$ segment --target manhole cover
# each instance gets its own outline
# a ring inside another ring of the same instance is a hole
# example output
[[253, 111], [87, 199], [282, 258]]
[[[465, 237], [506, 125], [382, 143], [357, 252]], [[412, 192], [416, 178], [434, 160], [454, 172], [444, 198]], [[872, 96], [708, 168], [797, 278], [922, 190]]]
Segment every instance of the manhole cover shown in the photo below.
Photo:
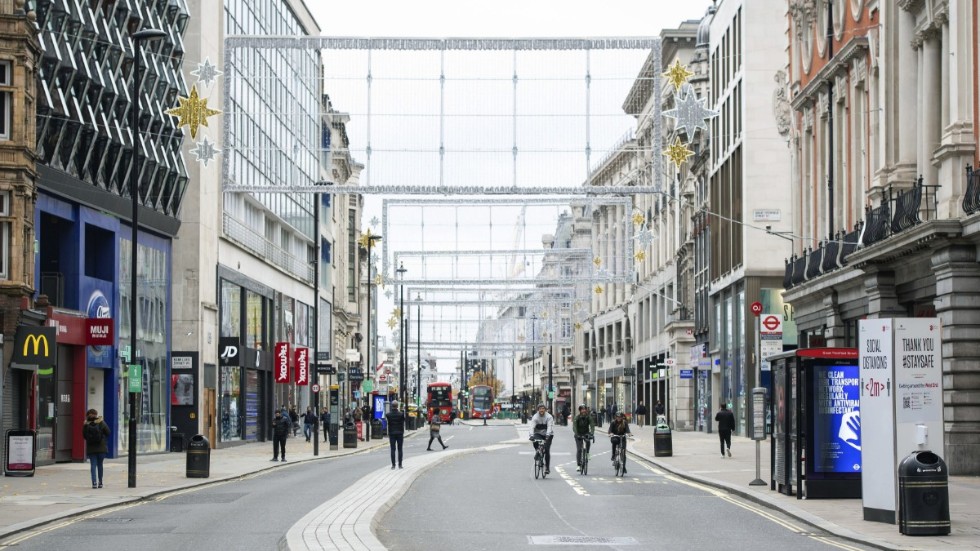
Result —
[[635, 545], [639, 543], [632, 537], [608, 537], [548, 535], [546, 536], [529, 536], [529, 543], [533, 545], [607, 545], [611, 546], [628, 545]]

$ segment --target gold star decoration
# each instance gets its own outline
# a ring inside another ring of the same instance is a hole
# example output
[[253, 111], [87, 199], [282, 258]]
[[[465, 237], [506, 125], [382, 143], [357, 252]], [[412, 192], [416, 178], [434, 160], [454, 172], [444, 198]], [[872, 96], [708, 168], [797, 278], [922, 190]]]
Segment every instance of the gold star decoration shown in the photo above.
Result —
[[679, 60], [677, 58], [667, 71], [661, 75], [665, 77], [674, 85], [675, 89], [679, 90], [681, 87], [694, 73], [690, 71], [680, 64]]
[[388, 328], [390, 329], [394, 329], [394, 327], [398, 324], [397, 320], [393, 317], [387, 321]]
[[381, 275], [382, 274], [376, 274], [375, 278], [374, 279], [374, 284], [375, 286], [384, 287], [383, 279]]
[[636, 261], [641, 262], [645, 259], [645, 253], [643, 250], [639, 250], [635, 252], [634, 257]]
[[371, 247], [372, 242], [376, 240], [381, 239], [381, 235], [375, 235], [371, 234], [370, 229], [365, 232], [361, 234], [358, 241], [361, 247], [368, 249]]
[[602, 260], [600, 257], [596, 256], [593, 260], [593, 264], [597, 267], [601, 266], [602, 262]]
[[173, 108], [166, 111], [166, 113], [179, 118], [178, 125], [180, 127], [187, 125], [192, 139], [196, 139], [199, 126], [208, 126], [208, 117], [220, 114], [220, 110], [211, 109], [207, 107], [208, 98], [199, 98], [196, 84], [191, 87], [190, 97], [178, 97], [179, 107]]
[[641, 226], [645, 221], [645, 217], [643, 213], [638, 211], [635, 211], [632, 217], [632, 221], [635, 226]]
[[392, 313], [392, 317], [395, 318], [400, 318], [401, 316], [401, 309], [396, 307]]
[[662, 153], [665, 155], [678, 167], [694, 154], [681, 140], [679, 136], [676, 136], [674, 142]]
[[594, 293], [597, 294], [601, 294], [605, 291], [604, 290], [600, 285], [596, 285], [594, 289]]
[[578, 331], [582, 329], [582, 323], [578, 322], [574, 323], [574, 328], [577, 332]]

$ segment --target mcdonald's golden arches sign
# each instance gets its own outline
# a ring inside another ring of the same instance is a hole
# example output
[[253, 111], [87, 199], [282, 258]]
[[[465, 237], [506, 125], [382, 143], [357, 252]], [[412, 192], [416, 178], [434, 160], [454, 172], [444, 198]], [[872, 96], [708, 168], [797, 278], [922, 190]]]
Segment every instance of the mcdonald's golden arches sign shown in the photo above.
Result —
[[19, 364], [30, 365], [36, 365], [40, 368], [51, 367], [55, 366], [57, 357], [56, 342], [57, 327], [43, 326], [22, 326], [17, 327], [14, 353], [12, 361]]

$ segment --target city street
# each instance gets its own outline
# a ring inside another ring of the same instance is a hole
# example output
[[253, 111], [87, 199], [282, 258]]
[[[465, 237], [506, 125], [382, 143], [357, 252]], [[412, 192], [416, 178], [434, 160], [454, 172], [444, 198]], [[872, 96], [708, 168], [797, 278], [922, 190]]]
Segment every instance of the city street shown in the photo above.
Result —
[[[366, 549], [537, 549], [573, 545], [583, 548], [707, 548], [725, 541], [727, 548], [865, 549], [730, 494], [675, 477], [651, 464], [631, 457], [626, 478], [616, 478], [610, 465], [608, 438], [598, 432], [589, 476], [576, 474], [571, 427], [557, 427], [550, 476], [535, 481], [526, 425], [492, 422], [489, 426], [462, 424], [445, 428], [443, 437], [450, 449], [427, 452], [428, 432], [422, 431], [405, 440], [405, 470], [390, 470], [387, 447], [379, 440], [370, 451], [318, 461], [288, 463], [215, 484], [180, 489], [143, 500], [84, 514], [0, 541], [0, 547], [15, 549], [210, 549], [345, 548], [342, 544], [310, 544], [313, 532], [363, 540]], [[361, 508], [365, 504], [377, 540], [356, 534], [367, 523], [359, 513], [337, 520], [341, 508]], [[296, 439], [289, 444], [307, 455], [306, 443]], [[372, 502], [384, 502], [389, 510], [372, 508]]]

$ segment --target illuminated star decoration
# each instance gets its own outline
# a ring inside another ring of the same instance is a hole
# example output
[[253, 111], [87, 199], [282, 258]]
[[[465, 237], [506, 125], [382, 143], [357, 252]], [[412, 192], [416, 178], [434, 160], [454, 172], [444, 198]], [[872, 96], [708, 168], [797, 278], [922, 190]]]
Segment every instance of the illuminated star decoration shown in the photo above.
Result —
[[213, 143], [209, 141], [206, 135], [201, 141], [196, 143], [197, 147], [190, 152], [197, 156], [198, 162], [202, 162], [206, 168], [208, 164], [220, 151], [220, 149], [216, 148]]
[[394, 328], [398, 323], [396, 319], [394, 318], [390, 318], [387, 322], [389, 329], [394, 329]]
[[641, 262], [645, 259], [645, 253], [643, 250], [639, 250], [634, 253], [634, 257], [636, 261]]
[[222, 71], [218, 70], [216, 66], [211, 63], [209, 58], [205, 58], [204, 62], [198, 64], [198, 68], [190, 72], [190, 74], [198, 77], [198, 82], [202, 83], [206, 86], [210, 86], [210, 83], [218, 76], [223, 75]]
[[639, 226], [643, 225], [646, 220], [643, 212], [635, 211], [632, 217], [632, 221], [635, 226]]
[[663, 111], [663, 115], [676, 119], [676, 130], [683, 129], [689, 138], [694, 136], [696, 129], [707, 130], [706, 119], [718, 116], [719, 112], [707, 108], [707, 98], [697, 98], [692, 86], [688, 84], [683, 87], [682, 93], [676, 101], [674, 109]]
[[597, 267], [601, 266], [602, 262], [602, 260], [600, 257], [596, 256], [593, 260], [593, 264]]
[[377, 227], [377, 226], [379, 223], [379, 221], [377, 217], [375, 216], [376, 217], [372, 217], [369, 223], [372, 227]]
[[647, 229], [643, 229], [634, 236], [634, 237], [638, 242], [641, 248], [646, 248], [650, 246], [653, 242], [655, 238], [654, 234], [651, 230]]
[[577, 331], [581, 330], [583, 326], [582, 323], [578, 322], [574, 323], [574, 329]]
[[694, 154], [681, 140], [679, 136], [676, 136], [674, 142], [662, 153], [665, 155], [678, 167]]
[[377, 286], [384, 287], [384, 281], [381, 275], [382, 274], [376, 274], [375, 278], [374, 279], [374, 285]]
[[386, 298], [391, 299], [392, 297], [392, 292], [389, 288], [388, 290], [386, 290], [384, 294]]
[[189, 97], [178, 97], [180, 106], [166, 111], [166, 113], [179, 118], [178, 127], [189, 126], [191, 138], [195, 140], [200, 126], [208, 126], [208, 117], [220, 114], [221, 110], [210, 109], [207, 105], [208, 99], [199, 97], [196, 84], [191, 87], [191, 92]]
[[401, 316], [401, 309], [396, 307], [391, 315], [395, 318], [400, 318]]
[[674, 86], [678, 91], [681, 87], [694, 73], [688, 70], [680, 64], [679, 60], [675, 59], [674, 63], [670, 67], [662, 76], [666, 77]]
[[604, 290], [603, 289], [600, 285], [596, 285], [594, 289], [594, 293], [597, 294], [602, 294]]

